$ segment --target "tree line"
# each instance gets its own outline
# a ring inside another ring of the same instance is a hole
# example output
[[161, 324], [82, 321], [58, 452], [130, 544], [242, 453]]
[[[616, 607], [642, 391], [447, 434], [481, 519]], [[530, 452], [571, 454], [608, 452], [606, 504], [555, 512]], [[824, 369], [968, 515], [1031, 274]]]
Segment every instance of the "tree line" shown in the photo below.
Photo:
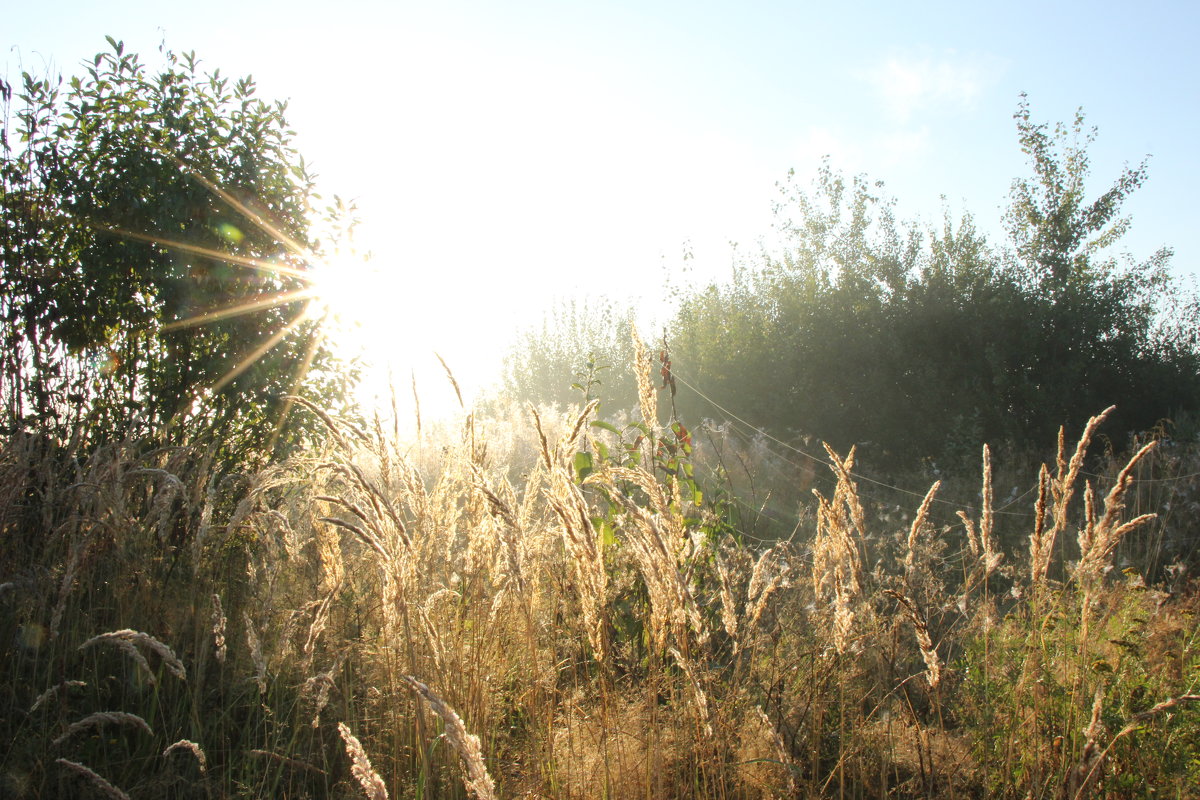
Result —
[[[1051, 444], [1060, 425], [1077, 428], [1101, 409], [1117, 404], [1107, 432], [1116, 439], [1170, 422], [1181, 435], [1193, 435], [1200, 394], [1200, 319], [1197, 302], [1169, 272], [1171, 250], [1163, 249], [1141, 261], [1119, 251], [1130, 224], [1122, 204], [1147, 179], [1147, 164], [1126, 167], [1099, 196], [1088, 195], [1089, 147], [1096, 134], [1080, 111], [1070, 125], [1035, 122], [1023, 96], [1014, 116], [1018, 143], [1028, 158], [1029, 174], [1014, 180], [1004, 221], [1007, 240], [991, 243], [969, 214], [931, 229], [897, 221], [893, 201], [864, 176], [845, 177], [826, 162], [807, 190], [790, 174], [776, 208], [776, 226], [785, 245], [738, 264], [730, 278], [683, 290], [665, 334], [675, 369], [699, 393], [680, 387], [676, 407], [686, 419], [717, 418], [729, 411], [781, 437], [815, 436], [842, 449], [857, 444], [876, 464], [976, 459], [981, 441], [1023, 449]], [[591, 341], [578, 343], [567, 359], [545, 346], [510, 355], [506, 388], [520, 396], [547, 394], [530, 376], [577, 372], [588, 356], [618, 365], [613, 331], [597, 328]], [[632, 406], [625, 376], [613, 376], [609, 406]]]
[[[1103, 407], [1118, 405], [1107, 429], [1117, 438], [1171, 421], [1178, 435], [1194, 435], [1200, 391], [1200, 305], [1172, 275], [1166, 248], [1140, 261], [1119, 251], [1130, 224], [1122, 205], [1147, 179], [1146, 162], [1123, 169], [1099, 195], [1088, 194], [1090, 129], [1080, 112], [1069, 125], [1036, 122], [1024, 97], [1013, 116], [1030, 171], [1012, 183], [1002, 242], [990, 242], [968, 214], [933, 228], [899, 222], [882, 185], [823, 166], [809, 188], [790, 175], [775, 212], [782, 244], [742, 261], [728, 279], [681, 289], [662, 342], [683, 384], [672, 408], [689, 420], [721, 417], [727, 409], [780, 437], [815, 436], [843, 449], [855, 443], [877, 462], [954, 459], [974, 452], [980, 441], [1023, 447], [1045, 445], [1061, 425], [1077, 427]], [[286, 119], [286, 104], [261, 100], [251, 78], [233, 80], [203, 69], [195, 55], [167, 52], [153, 69], [112, 39], [70, 80], [24, 74], [16, 85], [0, 80], [0, 413], [5, 431], [28, 430], [95, 443], [141, 437], [161, 444], [210, 438], [230, 457], [270, 458], [305, 438], [318, 422], [309, 413], [288, 413], [291, 395], [309, 396], [326, 405], [346, 405], [354, 369], [335, 360], [306, 308], [303, 254], [321, 249], [309, 227], [321, 204]], [[505, 363], [504, 388], [521, 400], [604, 400], [606, 411], [636, 405], [627, 330], [635, 314], [609, 301], [565, 308], [519, 338]]]

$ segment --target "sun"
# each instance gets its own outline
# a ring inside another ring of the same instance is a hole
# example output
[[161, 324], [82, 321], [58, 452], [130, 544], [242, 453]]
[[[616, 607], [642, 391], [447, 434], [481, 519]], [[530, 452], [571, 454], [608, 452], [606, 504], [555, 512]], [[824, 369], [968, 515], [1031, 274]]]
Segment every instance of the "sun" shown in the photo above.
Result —
[[[322, 348], [344, 358], [355, 358], [368, 340], [362, 321], [377, 319], [378, 305], [364, 301], [380, 296], [376, 273], [368, 259], [339, 253], [330, 259], [292, 238], [269, 219], [181, 161], [180, 168], [243, 217], [245, 221], [275, 240], [279, 251], [268, 257], [242, 255], [224, 248], [206, 247], [162, 236], [91, 223], [98, 231], [120, 237], [145, 241], [164, 248], [218, 261], [263, 274], [271, 288], [227, 306], [214, 308], [162, 324], [162, 331], [188, 329], [275, 309], [289, 308], [286, 323], [261, 339], [247, 352], [230, 354], [230, 367], [212, 384], [195, 388], [198, 393], [221, 391], [280, 344], [299, 335], [305, 337], [301, 355], [290, 368], [290, 390], [275, 428], [278, 435], [292, 406], [290, 395], [297, 394]], [[217, 233], [227, 245], [236, 246], [244, 236], [234, 224], [223, 223]]]
[[324, 333], [335, 345], [349, 354], [372, 349], [375, 340], [386, 332], [388, 316], [398, 313], [393, 287], [386, 272], [371, 257], [349, 252], [337, 252], [332, 257], [314, 260], [306, 277], [311, 298], [309, 314], [321, 320]]
[[[370, 257], [351, 252], [338, 252], [329, 257], [313, 261], [307, 280], [311, 297], [308, 312], [318, 323], [322, 336], [339, 357], [359, 364], [366, 383], [378, 383], [379, 372], [386, 372], [397, 354], [400, 344], [412, 339], [407, 327], [408, 311], [402, 306], [403, 288], [396, 284], [395, 276]], [[364, 391], [360, 393], [360, 405], [367, 405]]]
[[[233, 304], [165, 323], [162, 330], [184, 329], [289, 306], [289, 321], [243, 353], [231, 354], [229, 369], [210, 386], [198, 387], [198, 391], [219, 392], [283, 342], [305, 336], [301, 356], [290, 366], [289, 395], [297, 395], [322, 350], [333, 353], [341, 363], [352, 366], [358, 378], [347, 399], [366, 415], [389, 414], [415, 416], [420, 430], [420, 418], [449, 420], [468, 410], [474, 391], [472, 356], [480, 349], [477, 337], [458, 305], [446, 300], [463, 294], [442, 270], [402, 268], [408, 259], [398, 256], [375, 257], [357, 250], [353, 241], [347, 239], [319, 252], [287, 235], [280, 226], [183, 163], [180, 168], [279, 245], [276, 254], [266, 257], [253, 257], [148, 234], [97, 225], [108, 234], [135, 239], [262, 273], [275, 288]], [[231, 248], [239, 243], [241, 231], [229, 224], [220, 236]], [[276, 434], [282, 429], [293, 403], [288, 399], [276, 423]], [[387, 251], [388, 239], [371, 241]], [[450, 367], [468, 373], [465, 383]], [[338, 242], [332, 235], [321, 240]]]
[[455, 327], [444, 299], [448, 291], [427, 275], [398, 267], [398, 258], [380, 258], [347, 250], [315, 262], [308, 277], [312, 298], [309, 313], [319, 318], [322, 334], [340, 358], [359, 364], [361, 376], [356, 399], [362, 411], [415, 414], [423, 412], [427, 418], [446, 418], [464, 410], [470, 397], [437, 350], [439, 346], [461, 354], [455, 340]]

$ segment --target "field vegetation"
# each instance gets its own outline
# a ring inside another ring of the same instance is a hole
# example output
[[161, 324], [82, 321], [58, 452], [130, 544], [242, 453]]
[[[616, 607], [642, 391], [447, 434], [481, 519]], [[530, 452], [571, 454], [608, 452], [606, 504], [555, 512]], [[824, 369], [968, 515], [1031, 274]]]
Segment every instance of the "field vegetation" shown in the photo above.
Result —
[[[291, 149], [282, 110], [174, 55], [155, 76], [116, 42], [62, 98], [53, 82], [26, 77], [3, 161], [4, 440], [0, 444], [0, 797], [219, 798], [984, 798], [1193, 797], [1200, 794], [1200, 592], [1196, 583], [1200, 458], [1194, 427], [1197, 351], [1188, 302], [1165, 273], [1165, 256], [1127, 265], [1101, 255], [1120, 233], [1119, 201], [1144, 178], [1135, 167], [1095, 202], [1083, 199], [1084, 149], [1057, 160], [1054, 135], [1018, 110], [1018, 129], [1038, 177], [1014, 187], [1013, 248], [990, 249], [967, 228], [895, 240], [866, 184], [823, 174], [815, 199], [796, 200], [794, 253], [681, 297], [675, 331], [648, 346], [624, 313], [579, 310], [573, 335], [513, 355], [508, 394], [438, 427], [352, 408], [342, 367], [320, 341], [299, 257], [320, 250], [303, 225], [316, 198]], [[293, 244], [288, 270], [262, 268], [283, 237]], [[552, 383], [557, 367], [566, 396], [538, 393], [521, 375]], [[199, 336], [180, 335], [193, 313], [207, 314]], [[83, 310], [72, 307], [72, 287], [88, 292]], [[596, 329], [609, 351], [587, 346]]]
[[[938, 485], [899, 509], [870, 502], [860, 491], [853, 454], [830, 451], [812, 503], [789, 538], [766, 544], [744, 535], [747, 512], [724, 489], [694, 477], [703, 463], [684, 427], [638, 422], [613, 432], [591, 405], [572, 417], [466, 422], [451, 440], [401, 448], [389, 432], [332, 421], [328, 442], [253, 473], [221, 472], [188, 445], [146, 450], [128, 441], [80, 454], [27, 434], [4, 445], [3, 688], [4, 789], [9, 796], [367, 797], [994, 797], [1191, 796], [1197, 785], [1197, 597], [1186, 562], [1163, 558], [1194, 538], [1196, 454], [1149, 441], [1127, 461], [1089, 455], [1104, 417], [1071, 434], [1023, 502], [998, 505], [999, 474], [984, 450], [974, 506], [961, 506], [964, 491]], [[656, 392], [643, 379], [644, 419], [655, 420]]]

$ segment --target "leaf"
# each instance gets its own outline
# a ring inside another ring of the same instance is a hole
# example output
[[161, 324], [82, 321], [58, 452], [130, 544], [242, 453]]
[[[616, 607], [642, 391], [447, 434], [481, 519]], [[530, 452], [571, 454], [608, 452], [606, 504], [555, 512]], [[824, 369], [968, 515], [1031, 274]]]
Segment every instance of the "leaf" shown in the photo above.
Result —
[[576, 452], [574, 460], [574, 466], [578, 480], [582, 481], [594, 471], [594, 464], [591, 454], [586, 452]]
[[620, 437], [621, 433], [620, 430], [610, 423], [602, 420], [594, 420], [589, 424], [593, 427], [608, 431]]
[[607, 548], [616, 545], [617, 541], [615, 531], [611, 523], [607, 519], [601, 518], [597, 520], [593, 520], [593, 523], [600, 533], [600, 536], [603, 547]]

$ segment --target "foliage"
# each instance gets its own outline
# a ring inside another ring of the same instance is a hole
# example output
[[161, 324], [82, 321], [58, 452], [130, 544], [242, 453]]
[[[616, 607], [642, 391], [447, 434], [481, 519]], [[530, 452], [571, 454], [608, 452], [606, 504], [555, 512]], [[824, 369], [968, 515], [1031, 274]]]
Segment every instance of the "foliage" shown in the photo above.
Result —
[[[314, 197], [312, 179], [292, 147], [283, 104], [258, 100], [251, 77], [235, 81], [202, 70], [194, 54], [167, 53], [155, 71], [110, 37], [111, 49], [86, 62], [84, 73], [67, 81], [23, 74], [15, 105], [5, 96], [0, 241], [5, 425], [43, 430], [62, 440], [80, 434], [91, 442], [152, 435], [176, 442], [219, 430], [215, 446], [228, 455], [265, 451], [284, 412], [285, 395], [303, 391], [334, 400], [340, 391], [331, 375], [317, 376], [330, 355], [315, 337], [317, 323], [304, 317], [303, 287], [302, 264], [283, 246], [289, 240], [304, 252], [313, 248], [306, 232]], [[282, 431], [281, 446], [301, 434], [295, 420]], [[249, 313], [226, 315], [228, 308], [259, 302]]]
[[634, 376], [630, 366], [633, 354], [627, 333], [634, 321], [634, 311], [631, 307], [621, 308], [608, 300], [594, 301], [572, 299], [563, 301], [545, 315], [540, 326], [522, 330], [505, 357], [502, 378], [504, 392], [510, 397], [526, 402], [569, 404], [601, 399], [605, 411], [629, 410], [637, 406], [637, 394]]
[[1170, 253], [1164, 249], [1142, 263], [1109, 255], [1130, 223], [1119, 216], [1122, 203], [1146, 178], [1145, 165], [1126, 170], [1097, 200], [1086, 200], [1087, 148], [1093, 137], [1080, 114], [1070, 128], [1034, 124], [1024, 100], [1016, 113], [1019, 141], [1029, 157], [1034, 176], [1014, 182], [1007, 222], [1012, 247], [997, 250], [977, 229], [970, 215], [928, 231], [896, 223], [891, 202], [861, 176], [848, 181], [825, 164], [810, 195], [788, 182], [776, 213], [787, 247], [779, 256], [764, 251], [758, 263], [740, 267], [729, 283], [715, 283], [684, 297], [671, 330], [679, 373], [708, 396], [680, 395], [685, 416], [724, 416], [709, 400], [780, 435], [807, 432], [842, 447], [858, 442], [876, 464], [911, 463], [922, 457], [961, 462], [980, 440], [1026, 447], [1048, 440], [1060, 424], [1079, 425], [1094, 408], [1118, 404], [1113, 434], [1118, 440], [1178, 413], [1194, 413], [1200, 385], [1200, 349], [1196, 341], [1194, 304], [1189, 312], [1167, 270]]
[[[912, 514], [870, 502], [855, 482], [856, 450], [828, 447], [811, 513], [800, 518], [798, 538], [765, 548], [748, 547], [741, 499], [697, 475], [695, 430], [658, 407], [676, 369], [661, 352], [661, 390], [646, 347], [631, 344], [627, 407], [638, 406], [639, 420], [625, 425], [597, 418], [598, 391], [611, 388], [603, 349], [542, 349], [514, 381], [539, 374], [545, 388], [575, 379], [585, 402], [560, 420], [535, 413], [508, 421], [473, 413], [445, 441], [389, 439], [381, 423], [368, 432], [310, 408], [328, 426], [328, 437], [258, 470], [230, 471], [206, 438], [208, 425], [223, 424], [234, 448], [253, 440], [259, 418], [241, 416], [232, 392], [212, 391], [180, 417], [178, 401], [154, 393], [177, 385], [188, 392], [214, 376], [223, 349], [244, 346], [264, 330], [236, 317], [177, 338], [170, 326], [192, 298], [250, 297], [253, 289], [222, 260], [195, 260], [128, 234], [205, 236], [202, 211], [239, 225], [211, 191], [152, 147], [124, 146], [100, 129], [89, 142], [148, 185], [124, 197], [120, 181], [86, 153], [49, 143], [6, 160], [4, 279], [21, 291], [5, 297], [6, 333], [18, 353], [5, 398], [14, 422], [87, 424], [88, 436], [151, 431], [151, 425], [177, 421], [169, 445], [150, 449], [128, 437], [97, 443], [17, 430], [0, 442], [0, 795], [130, 797], [1192, 797], [1200, 784], [1196, 670], [1200, 666], [1199, 588], [1181, 563], [1166, 569], [1171, 582], [1149, 587], [1141, 572], [1161, 561], [1165, 523], [1153, 511], [1197, 508], [1196, 453], [1151, 440], [1103, 475], [1081, 470], [1106, 414], [1090, 419], [1072, 455], [1060, 428], [1054, 468], [1044, 467], [1022, 513], [993, 506], [996, 485], [986, 447], [981, 488], [962, 509], [946, 498], [939, 480]], [[910, 387], [931, 394], [951, 380], [910, 341], [935, 334], [965, 362], [1004, 331], [971, 327], [982, 302], [1022, 309], [1078, 270], [1121, 279], [1090, 257], [1064, 260], [1040, 243], [1010, 257], [994, 254], [968, 224], [945, 230], [924, 249], [916, 231], [899, 232], [888, 205], [857, 179], [850, 187], [826, 170], [817, 198], [795, 197], [797, 248], [726, 286], [709, 287], [694, 312], [695, 330], [732, 346], [775, 347], [779, 338], [826, 371], [806, 376], [780, 349], [778, 373], [739, 359], [740, 395], [765, 405], [835, 389], [842, 414], [870, 409], [871, 394], [890, 389], [871, 369], [914, 369]], [[305, 192], [271, 195], [282, 177], [242, 151], [254, 168], [240, 177], [284, 219]], [[496, 458], [488, 430], [522, 428], [534, 452], [528, 471]], [[121, 95], [114, 118], [127, 122], [142, 146], [170, 134], [141, 118], [138, 95]], [[141, 71], [116, 47], [92, 85], [102, 93]], [[278, 244], [251, 230], [221, 245], [267, 256]], [[923, 297], [928, 314], [955, 324], [926, 328], [896, 311]], [[87, 319], [69, 313], [56, 281], [96, 293], [80, 295]], [[222, 185], [237, 186], [238, 160], [212, 153]], [[114, 345], [130, 355], [105, 371], [85, 359]], [[979, 411], [957, 427], [963, 441], [998, 417]], [[625, 348], [625, 321], [590, 341]], [[79, 228], [80, 207], [123, 236]], [[1143, 507], [1137, 479], [1149, 474], [1155, 508]], [[946, 420], [915, 413], [908, 426], [935, 430]], [[173, 217], [143, 205], [186, 198]], [[260, 378], [243, 373], [238, 397], [253, 397]], [[998, 535], [998, 513], [1023, 535], [1009, 541]], [[952, 526], [939, 523], [938, 503], [961, 512]], [[82, 108], [62, 129], [83, 137]], [[873, 422], [871, 437], [893, 436], [895, 426]], [[980, 369], [978, 380], [1000, 381], [996, 365]], [[864, 365], [838, 361], [837, 352], [875, 360]], [[553, 363], [569, 364], [569, 372], [550, 383]], [[1067, 208], [1075, 201], [1032, 202], [1037, 208]], [[820, 336], [844, 349], [822, 353]]]
[[[220, 475], [201, 448], [183, 446], [153, 453], [114, 446], [69, 459], [75, 468], [39, 497], [36, 476], [55, 469], [36, 437], [18, 433], [0, 445], [0, 637], [13, 645], [0, 651], [0, 791], [12, 797], [73, 796], [108, 784], [135, 797], [407, 797], [495, 796], [738, 798], [849, 796], [869, 798], [1157, 796], [1154, 790], [1192, 797], [1196, 788], [1200, 589], [1179, 564], [1170, 583], [1146, 586], [1135, 563], [1118, 571], [1122, 539], [1154, 540], [1152, 520], [1124, 512], [1150, 447], [1091, 482], [1078, 469], [1098, 418], [1069, 459], [1065, 442], [1021, 522], [1054, 564], [1041, 572], [1027, 543], [1005, 548], [995, 534], [994, 479], [986, 451], [981, 501], [952, 528], [935, 522], [941, 483], [903, 519], [863, 497], [856, 484], [853, 453], [830, 451], [813, 518], [802, 520], [804, 543], [747, 548], [735, 506], [694, 477], [691, 432], [679, 423], [657, 427], [654, 391], [641, 392], [643, 420], [622, 428], [594, 418], [595, 402], [570, 417], [527, 416], [521, 420], [538, 463], [515, 484], [487, 433], [496, 421], [470, 414], [448, 439], [403, 443], [332, 420], [328, 444], [249, 475]], [[18, 514], [45, 532], [22, 541]], [[640, 347], [641, 385], [649, 388], [649, 357]], [[1195, 485], [1169, 505], [1195, 504]]]

